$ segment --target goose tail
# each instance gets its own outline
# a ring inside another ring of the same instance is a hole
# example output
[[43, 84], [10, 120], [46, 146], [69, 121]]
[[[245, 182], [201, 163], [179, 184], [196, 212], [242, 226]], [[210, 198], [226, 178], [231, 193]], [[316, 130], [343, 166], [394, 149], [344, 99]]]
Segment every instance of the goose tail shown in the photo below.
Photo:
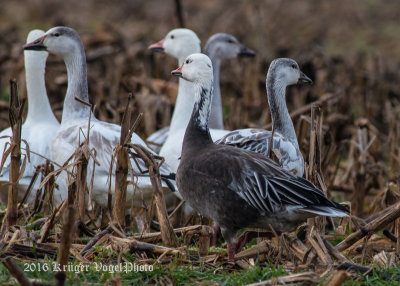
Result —
[[338, 217], [348, 217], [349, 212], [347, 208], [344, 207], [339, 204], [335, 203], [335, 206], [313, 206], [305, 208], [300, 211], [304, 212], [311, 213], [323, 216]]

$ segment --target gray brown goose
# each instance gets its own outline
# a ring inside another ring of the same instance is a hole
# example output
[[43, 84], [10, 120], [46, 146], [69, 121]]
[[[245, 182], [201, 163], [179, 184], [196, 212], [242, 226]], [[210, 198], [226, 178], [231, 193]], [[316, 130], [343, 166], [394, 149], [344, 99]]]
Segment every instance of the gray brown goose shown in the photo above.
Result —
[[[285, 169], [301, 177], [304, 175], [304, 160], [300, 150], [292, 120], [287, 109], [285, 95], [287, 86], [303, 82], [312, 83], [311, 79], [306, 76], [300, 69], [296, 61], [286, 58], [278, 58], [271, 63], [267, 74], [266, 83], [267, 96], [271, 114], [272, 120], [275, 126], [274, 134], [272, 142], [272, 149], [279, 151], [279, 164]], [[230, 145], [245, 149], [251, 150], [268, 156], [269, 146], [271, 141], [272, 131], [260, 129], [249, 128], [247, 129], [241, 129], [230, 132], [216, 142], [218, 144]]]
[[233, 261], [236, 248], [236, 234], [238, 230], [249, 227], [264, 228], [270, 224], [279, 232], [291, 231], [307, 218], [319, 215], [337, 217], [346, 217], [347, 209], [327, 198], [322, 191], [306, 180], [283, 169], [265, 156], [261, 154], [227, 145], [220, 145], [214, 144], [211, 138], [208, 126], [212, 96], [213, 73], [211, 60], [204, 54], [191, 54], [180, 67], [171, 73], [194, 83], [195, 87], [194, 94], [196, 100], [188, 126], [184, 137], [182, 155], [176, 176], [176, 181], [182, 196], [196, 211], [205, 216], [212, 218], [221, 228], [222, 234], [227, 243], [229, 261]]

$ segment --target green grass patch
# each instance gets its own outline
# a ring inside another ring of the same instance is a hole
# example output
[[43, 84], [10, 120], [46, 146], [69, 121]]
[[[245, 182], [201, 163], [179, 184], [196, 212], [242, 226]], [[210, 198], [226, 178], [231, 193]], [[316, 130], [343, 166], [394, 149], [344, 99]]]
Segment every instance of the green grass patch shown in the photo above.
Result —
[[[187, 284], [202, 283], [206, 285], [216, 283], [223, 285], [239, 285], [258, 282], [287, 274], [285, 270], [280, 266], [277, 268], [270, 264], [262, 265], [257, 265], [244, 270], [233, 270], [229, 267], [222, 266], [215, 269], [210, 269], [202, 264], [200, 266], [188, 265], [179, 265], [177, 260], [169, 264], [158, 264], [155, 259], [152, 264], [147, 265], [147, 271], [140, 271], [140, 265], [133, 262], [122, 263], [122, 271], [116, 270], [119, 264], [112, 262], [108, 263], [100, 262], [94, 262], [87, 267], [74, 260], [68, 264], [67, 280], [66, 285], [102, 285], [108, 282], [114, 277], [118, 276], [122, 278], [123, 285], [139, 285], [154, 284], [159, 285], [163, 283], [168, 284], [172, 282], [177, 285]], [[45, 283], [54, 283], [54, 275], [57, 270], [57, 264], [49, 260], [38, 262], [17, 262], [28, 278], [31, 279], [39, 280]], [[0, 266], [0, 279], [5, 282], [1, 285], [13, 284], [15, 280], [8, 272], [2, 263]]]
[[373, 286], [378, 285], [399, 285], [400, 281], [400, 267], [393, 267], [395, 268], [381, 269], [374, 269], [369, 273], [365, 275], [361, 275], [354, 277], [350, 277], [343, 285], [347, 286], [358, 285], [364, 286], [369, 285]]

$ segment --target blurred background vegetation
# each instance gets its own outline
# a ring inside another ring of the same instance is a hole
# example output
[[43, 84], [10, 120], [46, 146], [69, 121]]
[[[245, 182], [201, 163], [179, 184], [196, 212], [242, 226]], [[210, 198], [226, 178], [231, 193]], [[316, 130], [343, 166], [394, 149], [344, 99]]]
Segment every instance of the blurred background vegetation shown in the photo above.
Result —
[[[308, 90], [310, 100], [333, 89], [357, 84], [356, 82], [346, 83], [356, 76], [377, 78], [381, 81], [397, 82], [397, 70], [400, 59], [400, 35], [399, 31], [400, 1], [361, 0], [313, 1], [289, 0], [259, 0], [241, 1], [237, 0], [205, 1], [186, 0], [182, 2], [185, 26], [195, 31], [204, 45], [209, 36], [218, 32], [231, 33], [246, 45], [257, 51], [257, 60], [233, 60], [224, 62], [221, 81], [225, 90], [223, 94], [227, 106], [231, 97], [243, 97], [246, 87], [252, 89], [251, 78], [257, 79], [258, 93], [255, 107], [264, 107], [266, 103], [264, 95], [264, 79], [269, 62], [277, 57], [291, 57], [298, 61], [305, 71], [316, 81], [316, 85]], [[170, 70], [176, 67], [176, 61], [164, 55], [152, 56], [146, 49], [148, 45], [162, 38], [171, 29], [179, 26], [174, 0], [153, 0], [147, 1], [129, 0], [111, 1], [101, 0], [72, 1], [22, 0], [0, 2], [0, 88], [3, 98], [8, 92], [8, 79], [16, 76], [20, 85], [24, 85], [22, 46], [29, 31], [35, 28], [46, 30], [57, 25], [70, 26], [77, 30], [83, 38], [88, 56], [91, 98], [107, 97], [112, 108], [116, 107], [126, 91], [122, 90], [118, 78], [123, 81], [125, 76], [148, 77], [158, 77], [172, 82], [177, 81], [169, 76]], [[48, 86], [50, 98], [55, 109], [59, 111], [66, 86], [65, 69], [57, 57], [50, 56], [48, 67]], [[375, 91], [367, 96], [369, 102], [388, 95]], [[289, 103], [295, 108], [305, 100], [288, 97]], [[399, 98], [399, 89], [393, 86], [387, 92], [392, 97]], [[338, 68], [326, 78], [326, 68]], [[108, 114], [109, 119], [119, 121], [114, 115]], [[141, 87], [129, 86], [134, 91], [139, 91]], [[355, 108], [364, 115], [367, 110]], [[349, 104], [360, 103], [349, 100]], [[368, 65], [374, 65], [372, 70]]]

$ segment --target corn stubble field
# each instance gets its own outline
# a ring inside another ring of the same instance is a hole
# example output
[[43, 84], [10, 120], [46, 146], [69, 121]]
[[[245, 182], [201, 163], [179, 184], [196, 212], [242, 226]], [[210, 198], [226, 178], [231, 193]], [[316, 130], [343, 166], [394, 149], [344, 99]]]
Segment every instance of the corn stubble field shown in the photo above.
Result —
[[[121, 212], [113, 208], [103, 211], [96, 207], [90, 211], [70, 200], [58, 207], [47, 202], [54, 187], [51, 165], [43, 166], [38, 177], [45, 179], [42, 199], [31, 205], [18, 205], [18, 216], [13, 226], [3, 220], [6, 214], [5, 205], [0, 214], [3, 222], [0, 241], [1, 279], [9, 284], [16, 283], [15, 276], [22, 285], [61, 284], [99, 284], [118, 285], [147, 283], [160, 285], [181, 284], [230, 285], [234, 284], [275, 285], [287, 284], [306, 285], [355, 285], [395, 285], [400, 279], [400, 113], [400, 28], [399, 24], [400, 4], [394, 1], [227, 1], [191, 1], [182, 1], [183, 24], [196, 32], [204, 44], [209, 36], [217, 32], [232, 33], [243, 43], [257, 52], [256, 58], [227, 60], [222, 64], [221, 81], [225, 127], [231, 130], [248, 127], [271, 128], [269, 111], [265, 93], [265, 77], [270, 62], [277, 57], [292, 57], [315, 83], [311, 86], [288, 87], [287, 100], [306, 165], [306, 177], [337, 202], [344, 202], [351, 210], [351, 217], [343, 219], [310, 219], [293, 233], [285, 233], [270, 240], [254, 240], [236, 256], [234, 264], [228, 262], [224, 243], [221, 238], [216, 247], [208, 247], [212, 226], [204, 217], [183, 221], [179, 210], [168, 215], [163, 207], [164, 199], [156, 185], [153, 202], [143, 207], [144, 216], [151, 222], [142, 233], [137, 233], [136, 221], [132, 216], [121, 222]], [[9, 127], [9, 113], [19, 113], [9, 106], [10, 87], [9, 80], [15, 77], [20, 98], [26, 97], [22, 48], [29, 30], [36, 28], [45, 30], [57, 25], [71, 26], [80, 33], [87, 53], [89, 94], [98, 119], [123, 125], [126, 129], [135, 124], [136, 132], [143, 138], [169, 123], [177, 91], [177, 80], [170, 77], [170, 71], [177, 67], [176, 60], [164, 55], [150, 53], [146, 47], [164, 37], [170, 29], [180, 26], [175, 1], [9, 1], [0, 3], [0, 129]], [[53, 110], [60, 120], [67, 81], [65, 66], [60, 58], [50, 55], [46, 66], [46, 87]], [[83, 174], [87, 154], [84, 145], [74, 153], [77, 159], [76, 173]], [[156, 183], [158, 159], [137, 150], [146, 161]], [[109, 268], [120, 263], [132, 265], [137, 268], [124, 272]], [[57, 264], [71, 267], [65, 277], [53, 268]], [[70, 192], [85, 192], [85, 186], [78, 180]], [[88, 265], [87, 271], [78, 271], [83, 265]], [[133, 95], [130, 105], [127, 97], [131, 91]], [[137, 271], [144, 268], [150, 266], [152, 271]], [[125, 110], [129, 112], [122, 121]]]

